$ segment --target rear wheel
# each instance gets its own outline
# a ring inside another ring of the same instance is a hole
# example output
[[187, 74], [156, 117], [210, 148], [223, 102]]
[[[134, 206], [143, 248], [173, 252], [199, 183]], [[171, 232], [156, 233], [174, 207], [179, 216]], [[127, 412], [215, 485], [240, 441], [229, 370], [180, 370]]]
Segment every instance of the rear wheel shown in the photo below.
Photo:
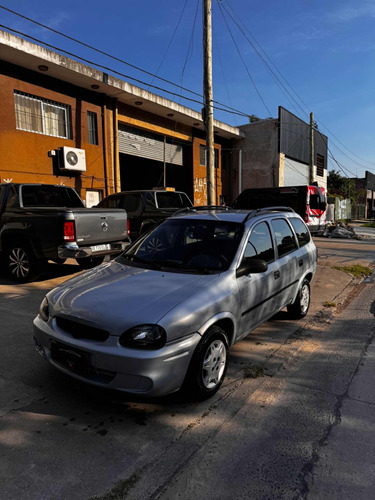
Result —
[[79, 266], [83, 269], [90, 269], [101, 264], [104, 260], [104, 256], [99, 256], [101, 257], [97, 257], [77, 258], [76, 260]]
[[287, 307], [289, 315], [293, 319], [299, 319], [304, 317], [307, 313], [309, 308], [310, 302], [310, 287], [309, 280], [305, 279], [302, 284], [301, 288], [298, 292], [295, 302], [291, 304]]
[[12, 280], [22, 283], [27, 282], [38, 276], [42, 270], [42, 261], [37, 259], [29, 244], [26, 242], [20, 241], [16, 241], [7, 245], [5, 255], [5, 263], [7, 272]]
[[64, 264], [66, 261], [66, 259], [64, 258], [54, 258], [56, 259], [52, 259], [52, 263], [53, 262], [60, 265]]
[[211, 396], [217, 392], [221, 386], [224, 379], [227, 368], [227, 358], [228, 342], [224, 331], [220, 327], [212, 326], [204, 336], [198, 345], [192, 359], [185, 382], [185, 387], [195, 399], [205, 399]]

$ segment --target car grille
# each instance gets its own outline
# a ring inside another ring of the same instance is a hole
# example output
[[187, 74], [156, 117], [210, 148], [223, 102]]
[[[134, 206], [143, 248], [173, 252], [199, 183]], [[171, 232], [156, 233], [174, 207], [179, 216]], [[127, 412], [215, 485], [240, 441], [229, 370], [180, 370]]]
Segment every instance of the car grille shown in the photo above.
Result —
[[109, 332], [71, 320], [64, 318], [56, 317], [57, 326], [77, 339], [85, 339], [97, 341], [103, 341], [107, 340], [109, 336]]

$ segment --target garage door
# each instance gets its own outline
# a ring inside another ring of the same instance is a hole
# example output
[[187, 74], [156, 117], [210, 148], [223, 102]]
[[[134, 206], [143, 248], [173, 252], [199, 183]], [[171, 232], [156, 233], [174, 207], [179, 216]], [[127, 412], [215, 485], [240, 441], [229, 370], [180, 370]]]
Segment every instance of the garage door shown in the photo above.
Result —
[[165, 155], [165, 162], [170, 164], [179, 165], [183, 165], [182, 150], [182, 145], [171, 144], [165, 141], [164, 143], [164, 137], [152, 134], [128, 127], [119, 124], [118, 139], [119, 152], [135, 156], [162, 162], [164, 161], [164, 153]]

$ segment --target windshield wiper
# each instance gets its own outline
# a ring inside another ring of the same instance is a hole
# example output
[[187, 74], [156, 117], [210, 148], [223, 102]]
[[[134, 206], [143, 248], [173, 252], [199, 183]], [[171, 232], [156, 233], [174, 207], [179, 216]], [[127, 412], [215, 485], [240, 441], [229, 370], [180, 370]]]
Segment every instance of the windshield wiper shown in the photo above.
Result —
[[217, 271], [215, 269], [205, 268], [200, 268], [190, 267], [181, 263], [182, 262], [171, 260], [158, 260], [156, 264], [160, 264], [162, 268], [173, 269], [184, 271], [188, 273], [193, 273], [210, 274]]
[[145, 264], [155, 269], [160, 270], [161, 270], [161, 266], [157, 263], [153, 261], [146, 259], [140, 257], [134, 254], [122, 254], [121, 257], [122, 259], [138, 263]]

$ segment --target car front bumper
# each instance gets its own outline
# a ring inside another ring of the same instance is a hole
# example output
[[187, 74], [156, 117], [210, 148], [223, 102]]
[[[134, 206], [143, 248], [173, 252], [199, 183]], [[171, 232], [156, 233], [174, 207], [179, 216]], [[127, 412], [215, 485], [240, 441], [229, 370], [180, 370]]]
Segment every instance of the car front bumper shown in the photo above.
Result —
[[105, 342], [77, 339], [58, 328], [53, 317], [46, 322], [38, 315], [34, 320], [34, 341], [36, 350], [51, 364], [61, 371], [77, 379], [100, 387], [153, 397], [161, 396], [177, 391], [183, 384], [190, 361], [196, 347], [201, 339], [200, 335], [196, 333], [172, 343], [168, 344], [161, 349], [155, 350], [145, 350], [124, 348], [118, 343], [119, 337], [110, 336]]

